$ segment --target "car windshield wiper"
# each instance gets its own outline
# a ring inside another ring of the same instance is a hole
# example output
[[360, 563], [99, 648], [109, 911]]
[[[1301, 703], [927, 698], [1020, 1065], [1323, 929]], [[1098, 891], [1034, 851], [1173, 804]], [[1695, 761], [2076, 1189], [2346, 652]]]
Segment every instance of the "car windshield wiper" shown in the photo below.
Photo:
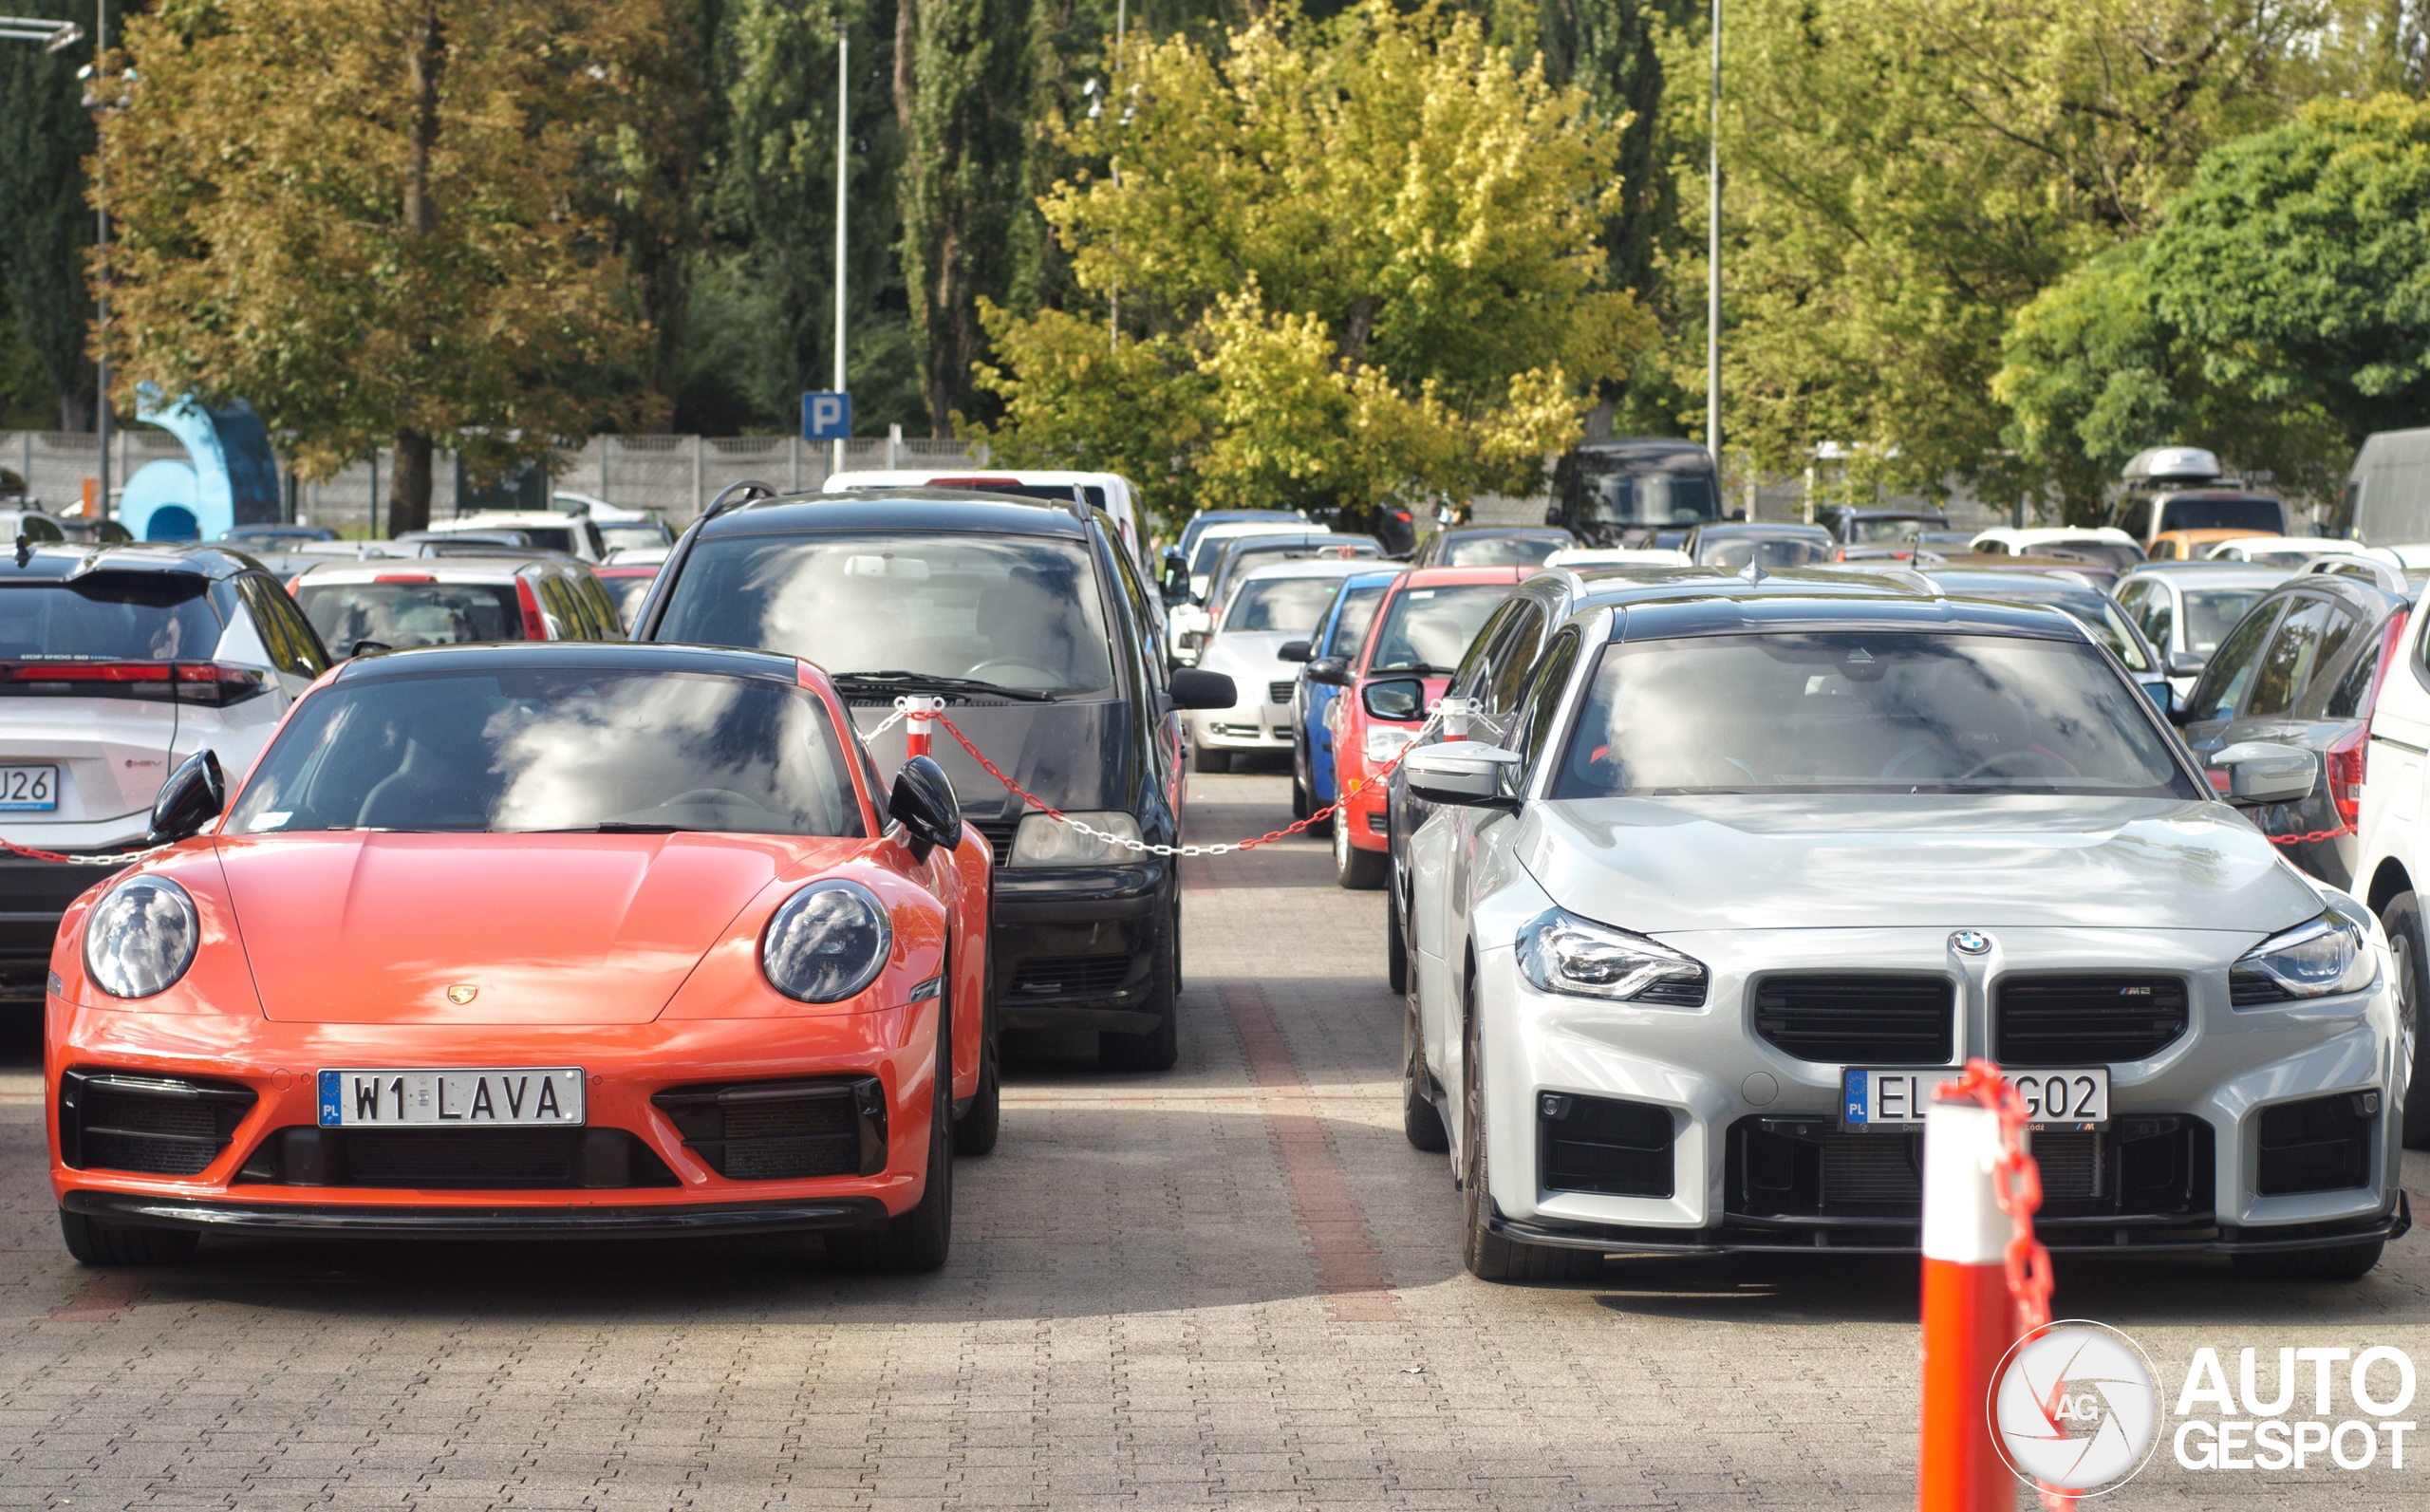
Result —
[[540, 830], [499, 832], [542, 833], [672, 833], [698, 830], [698, 827], [661, 823], [645, 823], [608, 820], [592, 825], [555, 827]]
[[1378, 673], [1411, 673], [1420, 675], [1449, 676], [1456, 672], [1457, 668], [1433, 665], [1430, 663], [1418, 663], [1395, 664], [1370, 669], [1371, 675]]
[[925, 674], [894, 669], [877, 671], [832, 673], [831, 679], [839, 685], [855, 687], [885, 686], [921, 688], [1032, 701], [1054, 701], [1054, 695], [1045, 691], [1011, 688], [981, 680]]

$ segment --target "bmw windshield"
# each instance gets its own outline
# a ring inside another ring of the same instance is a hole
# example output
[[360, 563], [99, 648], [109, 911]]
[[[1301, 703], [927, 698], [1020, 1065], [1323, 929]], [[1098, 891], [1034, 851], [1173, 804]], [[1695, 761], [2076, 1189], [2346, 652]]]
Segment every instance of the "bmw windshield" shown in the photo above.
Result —
[[1997, 636], [1910, 633], [1833, 632], [1665, 640], [1606, 646], [1555, 777], [1553, 798], [1717, 793], [2062, 793], [2195, 799], [2204, 797], [2177, 759], [2143, 699], [2087, 644]]

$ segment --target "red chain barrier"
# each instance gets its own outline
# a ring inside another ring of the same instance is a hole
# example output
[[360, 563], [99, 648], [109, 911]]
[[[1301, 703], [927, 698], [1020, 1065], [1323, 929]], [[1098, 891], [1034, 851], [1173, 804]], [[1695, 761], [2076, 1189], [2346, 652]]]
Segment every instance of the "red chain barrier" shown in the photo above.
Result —
[[1417, 745], [1415, 737], [1370, 778], [1349, 784], [1339, 798], [1286, 827], [1249, 840], [1207, 846], [1178, 846], [1150, 845], [1118, 836], [1108, 836], [1070, 819], [1065, 813], [1030, 793], [1003, 772], [972, 742], [949, 717], [940, 712], [933, 717], [990, 775], [1039, 812], [1099, 838], [1105, 838], [1143, 853], [1165, 855], [1211, 855], [1249, 849], [1299, 834], [1334, 814], [1347, 798], [1383, 781]]
[[46, 850], [18, 845], [0, 839], [0, 849], [13, 854], [39, 861], [79, 866], [114, 867], [124, 866], [157, 853], [167, 847], [159, 847], [129, 851], [88, 854], [74, 854]]
[[2346, 826], [2335, 830], [2310, 831], [2303, 834], [2268, 834], [2264, 837], [2276, 845], [2314, 844], [2358, 833], [2354, 826]]

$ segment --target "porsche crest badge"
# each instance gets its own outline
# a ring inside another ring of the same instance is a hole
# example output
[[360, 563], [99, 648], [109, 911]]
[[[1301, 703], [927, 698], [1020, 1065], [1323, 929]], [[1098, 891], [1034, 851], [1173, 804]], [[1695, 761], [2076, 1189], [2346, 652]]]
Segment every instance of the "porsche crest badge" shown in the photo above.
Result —
[[445, 990], [445, 996], [451, 1003], [459, 1006], [468, 1004], [477, 997], [479, 989], [477, 985], [469, 983], [450, 984]]

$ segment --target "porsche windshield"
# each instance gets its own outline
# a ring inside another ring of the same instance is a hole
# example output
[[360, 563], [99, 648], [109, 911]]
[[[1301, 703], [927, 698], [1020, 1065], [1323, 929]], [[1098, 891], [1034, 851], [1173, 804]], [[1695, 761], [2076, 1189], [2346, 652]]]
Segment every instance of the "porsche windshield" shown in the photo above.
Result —
[[857, 837], [863, 830], [842, 747], [820, 700], [798, 687], [720, 676], [572, 668], [503, 668], [345, 680], [305, 700], [264, 757], [226, 827], [232, 835], [340, 830], [469, 832], [685, 831]]
[[1107, 689], [1114, 677], [1101, 593], [1088, 554], [1075, 543], [1040, 536], [966, 533], [820, 534], [715, 537], [698, 542], [675, 582], [656, 640], [768, 650], [811, 661], [836, 676], [890, 674], [978, 681], [1032, 694], [1076, 694]]
[[1605, 649], [1550, 794], [1558, 799], [1646, 794], [1802, 793], [2059, 793], [2191, 798], [2205, 796], [2185, 775], [2139, 694], [2089, 644], [1997, 636], [1834, 631], [1826, 634], [1699, 637], [1610, 645]]

